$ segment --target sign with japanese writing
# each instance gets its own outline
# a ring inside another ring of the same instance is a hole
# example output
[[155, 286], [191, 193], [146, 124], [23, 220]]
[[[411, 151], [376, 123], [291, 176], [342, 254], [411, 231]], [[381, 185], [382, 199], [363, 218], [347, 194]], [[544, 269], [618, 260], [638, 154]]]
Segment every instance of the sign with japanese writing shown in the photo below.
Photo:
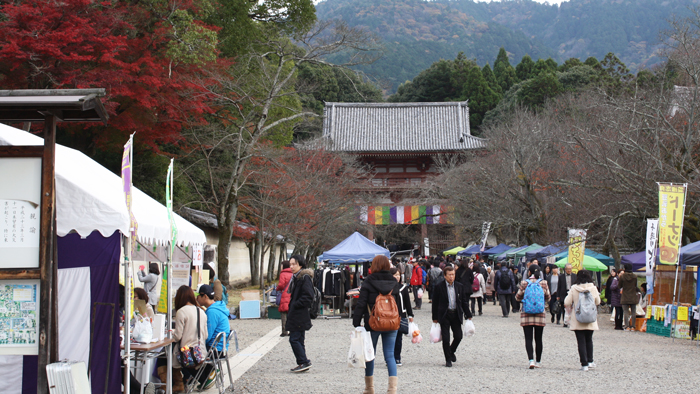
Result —
[[481, 247], [480, 246], [480, 251], [484, 252], [486, 245], [488, 236], [492, 222], [484, 222], [482, 225], [482, 235], [480, 243]]
[[658, 228], [659, 219], [647, 219], [647, 230], [646, 253], [646, 268], [647, 290], [648, 288], [647, 294], [653, 294], [654, 280], [654, 272], [657, 250]]
[[130, 216], [130, 234], [129, 234], [132, 250], [136, 249], [136, 244], [138, 224], [132, 210], [133, 201], [132, 188], [132, 159], [131, 154], [133, 142], [133, 133], [124, 147], [123, 155], [122, 159], [121, 172], [126, 205]]
[[40, 223], [41, 213], [40, 205], [41, 193], [41, 172], [42, 162], [40, 158], [0, 158], [0, 185], [5, 186], [0, 188], [0, 269], [25, 268], [39, 268]]
[[674, 265], [678, 264], [681, 244], [685, 203], [686, 184], [677, 184], [659, 183], [659, 261], [661, 264]]
[[585, 248], [585, 242], [587, 231], [580, 229], [569, 229], [569, 249], [568, 260], [572, 267], [572, 272], [575, 273], [583, 269], [583, 263]]

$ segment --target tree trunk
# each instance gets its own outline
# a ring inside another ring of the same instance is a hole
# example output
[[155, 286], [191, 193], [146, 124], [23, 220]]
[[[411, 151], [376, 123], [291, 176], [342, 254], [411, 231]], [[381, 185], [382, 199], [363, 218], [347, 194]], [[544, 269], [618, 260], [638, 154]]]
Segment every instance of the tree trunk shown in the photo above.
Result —
[[238, 208], [238, 195], [232, 194], [227, 201], [222, 204], [221, 213], [217, 219], [218, 231], [219, 236], [218, 247], [219, 251], [217, 261], [218, 267], [219, 279], [224, 286], [229, 286], [229, 255], [234, 226]]
[[254, 251], [255, 247], [255, 240], [251, 240], [250, 242], [246, 243], [247, 249], [248, 247], [249, 261], [249, 267], [251, 274], [251, 283], [255, 283], [253, 281], [253, 273], [255, 269], [254, 261], [255, 257]]
[[256, 234], [256, 240], [254, 252], [254, 257], [253, 264], [255, 271], [255, 276], [251, 281], [251, 285], [260, 284], [262, 289], [261, 283], [262, 273], [261, 271], [262, 267], [260, 263], [261, 259], [262, 241], [263, 236], [264, 236], [262, 231], [258, 231]]
[[279, 281], [282, 269], [281, 266], [282, 261], [286, 260], [286, 244], [282, 243], [280, 247], [279, 259], [277, 264], [279, 268], [276, 275], [276, 280]]
[[269, 248], [268, 270], [267, 274], [267, 278], [268, 282], [272, 282], [274, 280], [275, 268], [275, 261], [276, 263], [275, 254], [275, 249], [274, 240], [273, 243]]

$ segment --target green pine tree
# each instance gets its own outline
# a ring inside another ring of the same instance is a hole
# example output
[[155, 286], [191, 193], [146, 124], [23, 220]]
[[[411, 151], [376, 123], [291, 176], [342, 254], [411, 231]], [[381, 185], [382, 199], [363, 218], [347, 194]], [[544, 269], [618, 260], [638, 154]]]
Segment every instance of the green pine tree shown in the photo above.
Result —
[[529, 55], [526, 54], [521, 60], [521, 62], [517, 65], [515, 69], [516, 71], [516, 75], [520, 81], [523, 81], [531, 78], [532, 74], [533, 68], [535, 64]]

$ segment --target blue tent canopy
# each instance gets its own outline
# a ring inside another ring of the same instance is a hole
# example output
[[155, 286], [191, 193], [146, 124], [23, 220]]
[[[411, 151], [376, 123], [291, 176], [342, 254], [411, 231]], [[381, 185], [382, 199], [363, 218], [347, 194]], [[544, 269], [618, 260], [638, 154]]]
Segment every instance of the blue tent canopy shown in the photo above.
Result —
[[528, 261], [536, 258], [537, 259], [545, 257], [559, 253], [568, 248], [568, 243], [561, 241], [563, 242], [558, 242], [544, 247], [539, 249], [535, 249], [527, 252], [525, 256]]
[[700, 266], [700, 241], [698, 241], [681, 247], [680, 256], [680, 263], [686, 265]]
[[512, 247], [502, 243], [482, 253], [485, 256], [497, 255], [506, 251]]
[[332, 263], [350, 263], [371, 261], [376, 255], [383, 255], [390, 258], [390, 251], [376, 244], [362, 235], [358, 232], [354, 232], [353, 234], [341, 242], [329, 251], [325, 251], [322, 255], [318, 257], [318, 261], [328, 261]]
[[[585, 249], [584, 255], [592, 257], [600, 261], [604, 264], [608, 266], [614, 266], [614, 258], [596, 252], [590, 249]], [[562, 252], [555, 255], [557, 261], [562, 259], [568, 257], [568, 249]]]
[[[680, 264], [687, 265], [700, 266], [700, 241], [698, 241], [681, 247], [679, 259]], [[635, 270], [642, 268], [646, 266], [646, 251], [643, 251], [621, 257], [621, 264], [629, 263], [632, 264]], [[656, 264], [659, 264], [658, 254], [658, 250], [657, 248]]]
[[458, 256], [469, 256], [469, 255], [481, 253], [480, 248], [480, 244], [476, 244], [469, 247], [464, 250], [457, 253]]

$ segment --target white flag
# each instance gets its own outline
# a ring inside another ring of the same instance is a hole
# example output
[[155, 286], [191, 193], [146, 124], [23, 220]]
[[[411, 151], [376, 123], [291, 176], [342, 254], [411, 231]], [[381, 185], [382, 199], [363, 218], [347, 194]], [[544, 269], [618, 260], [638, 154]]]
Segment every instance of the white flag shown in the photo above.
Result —
[[657, 247], [658, 229], [659, 219], [648, 219], [647, 222], [646, 256], [646, 268], [647, 290], [647, 294], [653, 294], [654, 280], [653, 272], [655, 267]]

